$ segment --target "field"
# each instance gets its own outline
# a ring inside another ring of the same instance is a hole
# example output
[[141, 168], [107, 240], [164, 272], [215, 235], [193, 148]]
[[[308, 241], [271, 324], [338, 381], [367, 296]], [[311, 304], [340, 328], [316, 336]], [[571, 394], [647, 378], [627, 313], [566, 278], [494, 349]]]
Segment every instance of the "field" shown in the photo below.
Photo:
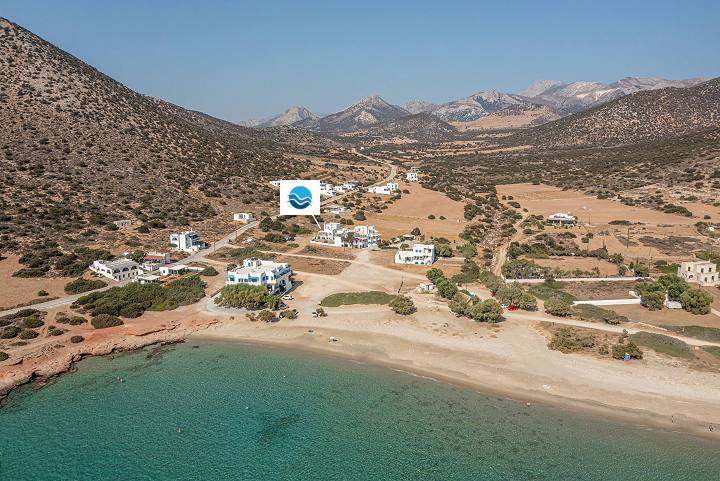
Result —
[[275, 262], [288, 263], [294, 271], [313, 273], [328, 275], [337, 275], [350, 265], [350, 262], [339, 261], [328, 259], [322, 259], [281, 255], [274, 259]]
[[69, 278], [22, 278], [12, 277], [12, 274], [24, 266], [18, 263], [18, 255], [7, 255], [7, 258], [0, 260], [0, 282], [2, 285], [2, 297], [0, 300], [0, 308], [9, 308], [32, 301], [38, 297], [38, 290], [45, 290], [51, 297], [64, 296], [64, 285], [73, 280]]
[[578, 300], [618, 299], [630, 298], [628, 292], [634, 288], [635, 281], [611, 281], [600, 281], [598, 282], [567, 282], [562, 284], [562, 290], [572, 295]]
[[[458, 234], [462, 231], [467, 223], [464, 218], [464, 203], [452, 200], [442, 193], [424, 188], [418, 183], [400, 183], [400, 190], [409, 190], [410, 194], [402, 194], [402, 198], [391, 205], [381, 213], [366, 212], [367, 221], [357, 222], [356, 223], [375, 225], [382, 235], [383, 239], [387, 239], [409, 233], [414, 227], [418, 227], [426, 237], [444, 237], [451, 240], [459, 240]], [[428, 219], [428, 215], [434, 215], [436, 219]], [[446, 219], [439, 219], [442, 215]]]
[[632, 320], [658, 326], [668, 325], [677, 326], [687, 326], [694, 325], [720, 328], [720, 317], [713, 314], [701, 315], [696, 315], [688, 312], [682, 309], [664, 309], [657, 311], [651, 311], [639, 305], [616, 305], [608, 307], [616, 312], [627, 317]]
[[534, 262], [542, 266], [553, 268], [557, 268], [571, 272], [575, 270], [590, 271], [594, 268], [598, 269], [602, 277], [616, 276], [618, 273], [618, 269], [616, 265], [602, 259], [590, 257], [552, 256], [546, 259], [533, 259]]

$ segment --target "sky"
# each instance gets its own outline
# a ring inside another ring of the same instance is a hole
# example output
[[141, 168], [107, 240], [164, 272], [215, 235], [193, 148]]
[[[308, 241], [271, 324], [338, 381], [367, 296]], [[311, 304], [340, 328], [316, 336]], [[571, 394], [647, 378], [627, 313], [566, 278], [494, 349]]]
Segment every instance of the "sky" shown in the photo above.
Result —
[[402, 104], [413, 98], [443, 103], [491, 88], [507, 92], [519, 92], [536, 79], [613, 81], [626, 76], [655, 76], [672, 79], [720, 76], [720, 1], [609, 0], [595, 1], [401, 1], [230, 1], [0, 0], [0, 14], [65, 50], [136, 91], [232, 121], [266, 117], [298, 104], [320, 113], [335, 112], [369, 95], [378, 94], [391, 103]]

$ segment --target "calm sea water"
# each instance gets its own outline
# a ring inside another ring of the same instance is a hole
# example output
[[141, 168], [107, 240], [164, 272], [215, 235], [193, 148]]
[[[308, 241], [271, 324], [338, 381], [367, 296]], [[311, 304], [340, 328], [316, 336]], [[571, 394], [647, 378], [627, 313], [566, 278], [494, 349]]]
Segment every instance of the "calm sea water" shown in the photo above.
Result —
[[267, 348], [220, 343], [188, 343], [158, 352], [147, 351], [80, 362], [76, 373], [60, 377], [55, 383], [40, 390], [25, 388], [15, 392], [0, 409], [0, 480], [487, 480], [720, 481], [720, 444], [684, 436], [634, 428], [566, 412], [494, 398], [413, 376], [364, 365]]

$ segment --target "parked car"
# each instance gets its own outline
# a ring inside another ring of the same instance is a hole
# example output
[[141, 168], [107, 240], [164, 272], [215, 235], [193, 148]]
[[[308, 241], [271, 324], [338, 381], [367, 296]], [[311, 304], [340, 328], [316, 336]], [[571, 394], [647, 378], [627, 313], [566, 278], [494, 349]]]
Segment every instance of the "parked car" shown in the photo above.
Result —
[[508, 309], [509, 306], [506, 304], [501, 304], [501, 308], [505, 310]]
[[284, 295], [282, 297], [283, 300], [292, 300], [294, 299], [292, 295], [288, 294]]

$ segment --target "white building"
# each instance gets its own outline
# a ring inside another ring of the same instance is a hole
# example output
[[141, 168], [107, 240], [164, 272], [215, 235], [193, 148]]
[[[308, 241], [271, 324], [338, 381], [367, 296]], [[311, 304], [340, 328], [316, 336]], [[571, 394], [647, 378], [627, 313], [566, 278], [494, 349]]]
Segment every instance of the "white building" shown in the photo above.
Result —
[[333, 184], [329, 183], [321, 182], [320, 185], [320, 192], [321, 196], [330, 197], [332, 197], [336, 195], [335, 187]]
[[551, 215], [547, 217], [547, 222], [553, 224], [558, 224], [562, 225], [569, 224], [574, 224], [577, 219], [573, 216], [568, 213], [556, 213]]
[[418, 173], [414, 171], [411, 171], [406, 174], [406, 181], [410, 182], [414, 182], [418, 181]]
[[119, 258], [111, 261], [97, 260], [88, 268], [97, 274], [117, 281], [133, 280], [144, 273], [138, 263], [130, 259], [124, 258]]
[[399, 184], [390, 182], [385, 185], [379, 186], [372, 186], [367, 188], [367, 192], [376, 194], [387, 195], [391, 195], [399, 190]]
[[677, 275], [688, 282], [696, 283], [702, 286], [708, 286], [712, 287], [720, 285], [720, 280], [718, 277], [717, 267], [714, 262], [706, 261], [689, 261], [687, 262], [682, 262], [678, 268]]
[[291, 279], [292, 271], [287, 263], [279, 263], [253, 258], [243, 260], [243, 266], [230, 271], [227, 274], [226, 285], [244, 284], [260, 286], [266, 287], [271, 294], [282, 294], [288, 291], [292, 287], [292, 283]]
[[171, 261], [169, 253], [148, 252], [142, 260], [142, 266], [143, 270], [148, 271], [153, 271], [158, 269], [163, 266], [168, 265]]
[[414, 244], [410, 250], [399, 250], [395, 256], [395, 264], [409, 264], [430, 266], [436, 261], [435, 250], [435, 246], [432, 244]]
[[233, 218], [234, 221], [237, 221], [247, 223], [257, 220], [253, 212], [242, 212], [240, 213], [234, 213]]
[[119, 228], [120, 228], [126, 227], [132, 225], [132, 220], [128, 219], [121, 219], [123, 220], [119, 220], [113, 221], [113, 224]]
[[315, 237], [311, 242], [319, 244], [329, 245], [339, 247], [367, 248], [378, 245], [381, 240], [381, 236], [374, 226], [368, 225], [362, 225], [351, 227], [344, 227], [338, 223], [325, 223], [322, 230], [317, 233]]
[[279, 188], [281, 183], [281, 181], [279, 180], [275, 180], [268, 182], [274, 187]]
[[174, 246], [177, 250], [191, 252], [203, 249], [207, 247], [207, 243], [201, 240], [199, 235], [194, 231], [187, 231], [183, 232], [170, 234], [170, 244]]
[[327, 213], [338, 214], [344, 213], [348, 211], [349, 211], [349, 209], [343, 206], [339, 206], [333, 205], [327, 207], [323, 209], [323, 212]]

